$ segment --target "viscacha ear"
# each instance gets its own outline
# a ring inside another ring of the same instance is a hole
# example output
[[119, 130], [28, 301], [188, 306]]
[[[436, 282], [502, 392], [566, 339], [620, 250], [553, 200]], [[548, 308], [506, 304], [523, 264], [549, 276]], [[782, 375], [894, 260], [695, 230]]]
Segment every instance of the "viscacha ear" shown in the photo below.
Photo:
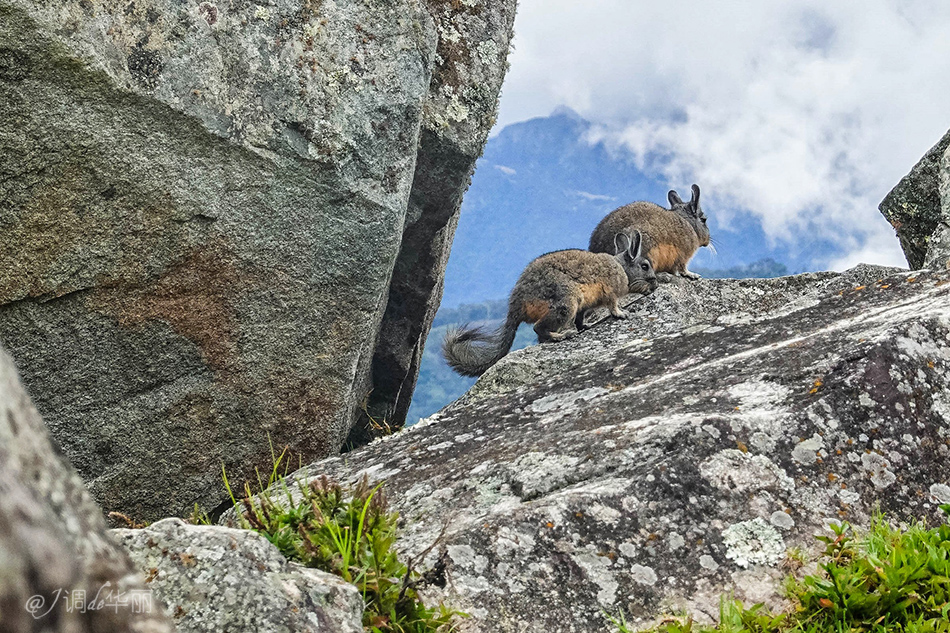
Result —
[[642, 236], [639, 230], [634, 230], [634, 234], [633, 239], [628, 250], [631, 258], [635, 259], [641, 256], [642, 243]]
[[[624, 233], [616, 233], [615, 236], [615, 255], [619, 254], [628, 250], [630, 245], [630, 239], [628, 235]], [[621, 244], [621, 238], [623, 238], [623, 244]]]
[[691, 187], [692, 193], [692, 197], [688, 206], [694, 211], [699, 208], [700, 188], [694, 183]]
[[675, 190], [670, 190], [668, 194], [668, 199], [672, 207], [683, 204], [683, 201]]

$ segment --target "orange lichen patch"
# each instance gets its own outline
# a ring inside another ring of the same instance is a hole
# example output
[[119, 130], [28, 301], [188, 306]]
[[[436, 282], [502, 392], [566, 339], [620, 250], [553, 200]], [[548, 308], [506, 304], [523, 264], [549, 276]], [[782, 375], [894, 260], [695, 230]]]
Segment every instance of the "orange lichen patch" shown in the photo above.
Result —
[[601, 282], [585, 284], [580, 284], [581, 300], [581, 306], [587, 308], [597, 306], [606, 300], [609, 295], [609, 291], [605, 284]]
[[817, 393], [819, 389], [823, 386], [823, 381], [819, 379], [814, 382], [812, 389], [810, 389], [809, 394], [813, 394]]
[[656, 272], [665, 272], [670, 273], [675, 272], [676, 266], [679, 260], [679, 250], [671, 244], [658, 244], [651, 249], [646, 255], [653, 265]]
[[200, 248], [192, 252], [153, 281], [142, 286], [131, 288], [124, 284], [97, 289], [89, 300], [89, 307], [114, 317], [124, 327], [134, 327], [150, 321], [161, 321], [170, 325], [175, 332], [195, 343], [199, 348], [205, 361], [216, 369], [224, 368], [232, 359], [236, 349], [237, 326], [233, 311], [234, 298], [244, 285], [242, 276], [234, 266], [232, 257], [219, 248]]
[[544, 301], [528, 301], [524, 303], [523, 308], [527, 322], [530, 323], [535, 323], [543, 319], [547, 315], [550, 310], [550, 306], [548, 302]]

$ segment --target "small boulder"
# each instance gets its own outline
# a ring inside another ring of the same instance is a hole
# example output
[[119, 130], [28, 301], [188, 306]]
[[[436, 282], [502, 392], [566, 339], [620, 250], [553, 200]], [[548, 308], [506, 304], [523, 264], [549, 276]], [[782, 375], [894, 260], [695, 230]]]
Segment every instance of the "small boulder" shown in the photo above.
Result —
[[290, 562], [263, 536], [253, 531], [215, 526], [190, 525], [175, 517], [157, 522], [144, 529], [115, 529], [112, 533], [128, 551], [137, 567], [145, 576], [149, 586], [166, 606], [166, 613], [176, 621], [178, 633], [205, 633], [211, 631], [226, 631], [230, 633], [257, 633], [263, 631], [294, 633], [362, 633], [363, 601], [356, 587], [333, 575]]

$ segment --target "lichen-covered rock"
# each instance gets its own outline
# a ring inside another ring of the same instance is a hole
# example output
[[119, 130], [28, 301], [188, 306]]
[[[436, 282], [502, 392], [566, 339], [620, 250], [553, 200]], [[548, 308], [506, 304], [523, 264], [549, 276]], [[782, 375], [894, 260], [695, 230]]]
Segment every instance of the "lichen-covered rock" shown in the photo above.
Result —
[[948, 132], [914, 167], [882, 201], [879, 208], [883, 215], [895, 228], [906, 257], [912, 269], [928, 268], [941, 270], [950, 269], [950, 132]]
[[385, 421], [390, 430], [401, 428], [405, 422], [427, 336], [442, 296], [444, 272], [457, 224], [461, 202], [496, 115], [497, 99], [507, 68], [506, 58], [510, 43], [516, 6], [514, 1], [467, 0], [456, 2], [428, 0], [426, 4], [436, 23], [439, 40], [436, 55], [436, 66], [425, 106], [415, 176], [411, 192], [403, 240], [391, 282], [389, 298], [373, 360], [372, 386], [364, 413], [351, 435], [351, 443], [360, 445], [373, 435], [373, 422]]
[[[0, 339], [15, 358], [52, 431], [103, 507], [147, 520], [189, 512], [195, 502], [209, 509], [219, 502], [221, 461], [238, 482], [270, 462], [269, 440], [307, 459], [338, 452], [371, 391], [408, 401], [430, 311], [437, 297], [455, 210], [493, 116], [507, 54], [514, 3], [336, 0], [229, 1], [119, 0], [103, 2], [0, 0]], [[409, 306], [382, 329], [406, 328], [408, 345], [379, 353], [403, 369], [394, 393], [373, 385], [373, 353], [396, 340], [379, 332], [387, 306]], [[406, 278], [427, 280], [424, 300], [400, 299]], [[420, 256], [395, 266], [403, 243]], [[424, 205], [434, 180], [443, 194]], [[433, 257], [420, 245], [431, 241]]]
[[426, 564], [445, 570], [445, 589], [431, 587], [428, 593], [474, 615], [462, 625], [468, 631], [588, 632], [609, 630], [603, 614], [625, 611], [628, 621], [644, 622], [665, 612], [686, 609], [702, 620], [715, 618], [723, 592], [749, 603], [779, 604], [787, 548], [815, 549], [814, 535], [840, 519], [864, 525], [876, 504], [895, 518], [943, 520], [937, 507], [950, 492], [950, 273], [913, 273], [863, 266], [843, 274], [821, 273], [767, 280], [703, 280], [683, 286], [665, 284], [652, 296], [632, 301], [630, 321], [608, 320], [571, 340], [514, 352], [483, 376], [470, 394], [417, 426], [342, 457], [320, 461], [297, 473], [298, 478], [321, 474], [352, 481], [364, 474], [387, 483], [387, 495], [408, 526], [401, 546], [409, 555], [424, 551], [446, 526], [445, 540], [428, 555]]
[[196, 526], [174, 518], [162, 520], [144, 529], [116, 529], [111, 532], [129, 552], [135, 564], [146, 578], [149, 586], [165, 605], [166, 614], [174, 619], [178, 633], [204, 633], [218, 631], [233, 633], [362, 633], [363, 601], [356, 587], [335, 576], [287, 561], [265, 537], [253, 531], [213, 526]]
[[[22, 387], [10, 358], [0, 349], [0, 624], [0, 629], [14, 633], [33, 631], [78, 633], [106, 631], [148, 633], [171, 633], [174, 629], [161, 613], [161, 605], [152, 595], [122, 549], [109, 537], [101, 512], [83, 486], [81, 479], [51, 444], [44, 423]], [[102, 602], [92, 600], [98, 595]]]

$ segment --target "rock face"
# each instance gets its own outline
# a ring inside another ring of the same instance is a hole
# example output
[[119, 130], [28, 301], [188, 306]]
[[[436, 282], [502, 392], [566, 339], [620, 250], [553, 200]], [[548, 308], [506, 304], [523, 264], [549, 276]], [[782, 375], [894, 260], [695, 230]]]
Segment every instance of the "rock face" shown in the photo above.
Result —
[[425, 341], [442, 297], [444, 272], [458, 220], [460, 204], [494, 121], [496, 101], [507, 66], [498, 62], [508, 48], [516, 5], [513, 1], [493, 2], [428, 0], [440, 36], [436, 54], [438, 66], [433, 75], [429, 96], [424, 106], [419, 149], [401, 249], [396, 262], [387, 305], [373, 362], [372, 385], [366, 408], [351, 436], [352, 444], [361, 445], [384, 420], [391, 430], [403, 427], [418, 374]]
[[511, 354], [483, 376], [470, 393], [420, 425], [342, 457], [321, 461], [297, 473], [298, 478], [323, 474], [353, 482], [364, 473], [387, 482], [387, 494], [408, 525], [401, 547], [411, 554], [422, 552], [447, 525], [445, 538], [425, 560], [429, 566], [445, 565], [445, 589], [428, 594], [474, 615], [462, 625], [466, 631], [590, 632], [607, 630], [603, 613], [626, 612], [628, 621], [645, 622], [665, 612], [686, 609], [701, 619], [717, 615], [720, 595], [732, 591], [746, 603], [775, 602], [786, 571], [782, 566], [788, 547], [814, 548], [813, 536], [838, 519], [864, 524], [876, 503], [892, 517], [942, 520], [937, 504], [947, 502], [950, 456], [950, 273], [913, 273], [863, 266], [843, 274], [821, 273], [766, 280], [705, 280], [685, 285], [663, 285], [654, 295], [627, 306], [634, 318], [626, 322], [608, 320], [567, 342], [538, 346]]
[[362, 633], [363, 600], [356, 587], [335, 576], [288, 562], [272, 544], [256, 532], [222, 527], [189, 525], [178, 519], [165, 519], [140, 530], [122, 529], [112, 530], [113, 534], [129, 552], [135, 564], [148, 580], [148, 585], [165, 605], [165, 613], [174, 619], [178, 633], [204, 633], [216, 631], [257, 633], [263, 631], [278, 633]]
[[896, 230], [906, 257], [912, 269], [928, 268], [940, 270], [950, 269], [950, 131], [919, 162], [880, 203], [880, 211]]
[[[44, 423], [22, 387], [10, 358], [0, 349], [0, 619], [2, 631], [18, 632], [39, 631], [74, 633], [106, 631], [125, 632], [171, 633], [174, 629], [161, 613], [161, 605], [149, 592], [126, 555], [108, 535], [103, 517], [75, 472], [51, 444]], [[93, 597], [98, 595], [107, 603], [94, 606]], [[87, 607], [83, 607], [79, 592], [85, 592]]]
[[[272, 3], [151, 0], [97, 2], [0, 0], [0, 234], [0, 340], [14, 356], [52, 431], [103, 507], [146, 519], [188, 512], [196, 501], [207, 509], [219, 502], [221, 462], [237, 481], [270, 464], [269, 439], [307, 460], [338, 452], [371, 393], [376, 409], [403, 411], [413, 387], [418, 357], [440, 291], [441, 277], [462, 190], [491, 124], [505, 66], [515, 2], [464, 2], [280, 0]], [[409, 280], [425, 282], [410, 293]]]

